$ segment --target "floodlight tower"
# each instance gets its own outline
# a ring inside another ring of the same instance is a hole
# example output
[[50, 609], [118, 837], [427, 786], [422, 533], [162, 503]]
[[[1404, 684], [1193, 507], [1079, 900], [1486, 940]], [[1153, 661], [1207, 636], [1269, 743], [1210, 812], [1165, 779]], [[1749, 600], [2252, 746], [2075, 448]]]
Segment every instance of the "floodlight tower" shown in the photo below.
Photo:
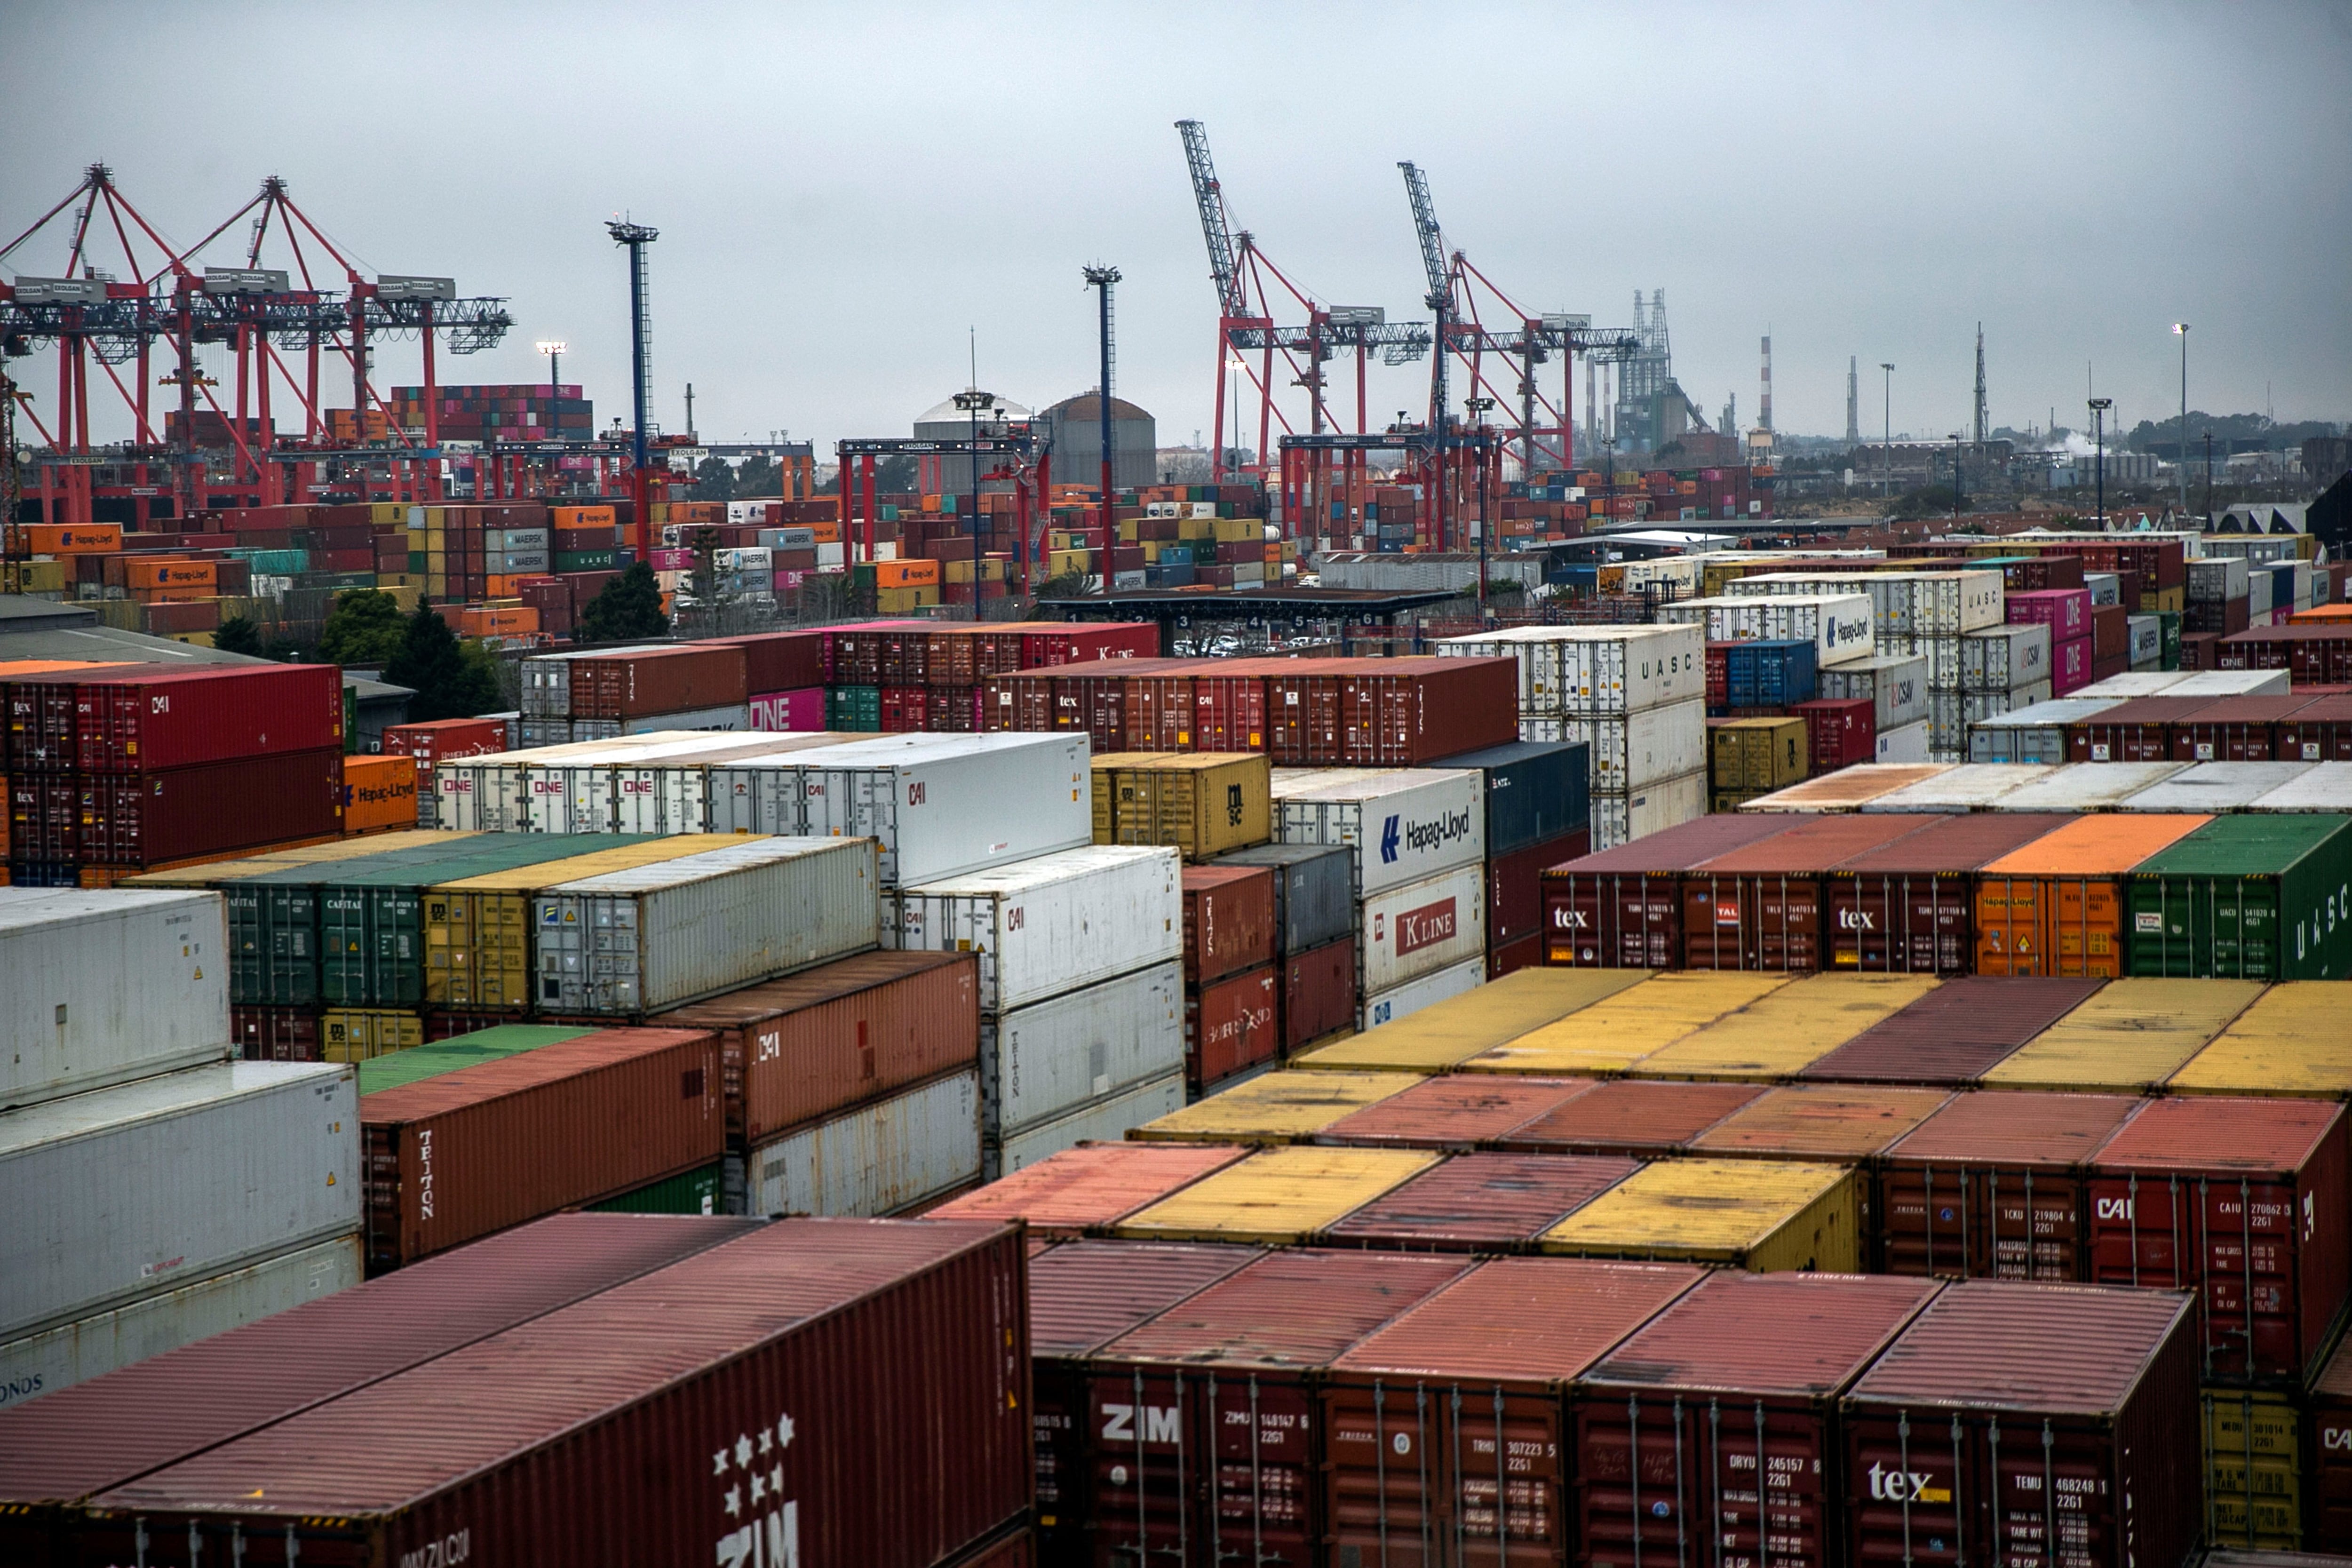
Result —
[[1099, 289], [1099, 341], [1100, 372], [1098, 407], [1101, 450], [1101, 501], [1107, 549], [1110, 538], [1114, 480], [1113, 414], [1111, 401], [1114, 362], [1113, 288], [1122, 278], [1117, 267], [1092, 264], [1082, 270], [1087, 286]]
[[648, 452], [648, 420], [650, 402], [650, 331], [646, 296], [646, 247], [659, 237], [657, 229], [619, 217], [607, 221], [611, 238], [629, 251], [629, 288], [632, 321], [633, 389], [633, 458], [632, 494], [635, 502], [640, 559], [651, 533], [649, 524]]

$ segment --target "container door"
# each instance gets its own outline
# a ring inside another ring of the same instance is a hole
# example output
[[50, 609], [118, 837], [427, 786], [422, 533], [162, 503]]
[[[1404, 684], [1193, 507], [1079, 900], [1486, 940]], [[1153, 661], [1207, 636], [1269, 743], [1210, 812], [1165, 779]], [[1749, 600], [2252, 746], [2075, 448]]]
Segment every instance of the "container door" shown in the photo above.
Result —
[[1206, 1375], [1198, 1396], [1206, 1418], [1213, 1472], [1209, 1479], [1205, 1527], [1211, 1551], [1201, 1555], [1202, 1563], [1311, 1564], [1318, 1560], [1321, 1531], [1317, 1471], [1312, 1461], [1314, 1415], [1311, 1398], [1295, 1378], [1268, 1379], [1252, 1372]]
[[1158, 1376], [1102, 1373], [1089, 1380], [1085, 1408], [1086, 1469], [1092, 1542], [1088, 1561], [1097, 1568], [1136, 1568], [1146, 1563], [1174, 1568], [1217, 1568], [1202, 1529], [1195, 1502], [1203, 1459], [1197, 1405], [1199, 1380], [1181, 1373]]
[[1602, 1393], [1580, 1399], [1576, 1412], [1579, 1523], [1590, 1568], [1633, 1568], [1634, 1563], [1771, 1563], [1780, 1568], [1823, 1568], [1829, 1558], [1826, 1428], [1811, 1410], [1769, 1407], [1760, 1400], [1709, 1399], [1659, 1392], [1619, 1396]]

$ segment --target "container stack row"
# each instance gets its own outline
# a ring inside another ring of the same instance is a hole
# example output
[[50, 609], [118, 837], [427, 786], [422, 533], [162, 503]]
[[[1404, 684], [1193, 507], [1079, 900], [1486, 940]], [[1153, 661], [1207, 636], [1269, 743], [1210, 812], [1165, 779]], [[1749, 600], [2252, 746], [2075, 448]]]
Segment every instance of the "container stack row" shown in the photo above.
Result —
[[1985, 763], [2352, 761], [2352, 689], [2305, 686], [2290, 692], [2283, 671], [2216, 671], [2171, 679], [2158, 693], [2111, 689], [2126, 681], [2106, 682], [2067, 699], [2035, 705], [1970, 726], [1968, 761]]

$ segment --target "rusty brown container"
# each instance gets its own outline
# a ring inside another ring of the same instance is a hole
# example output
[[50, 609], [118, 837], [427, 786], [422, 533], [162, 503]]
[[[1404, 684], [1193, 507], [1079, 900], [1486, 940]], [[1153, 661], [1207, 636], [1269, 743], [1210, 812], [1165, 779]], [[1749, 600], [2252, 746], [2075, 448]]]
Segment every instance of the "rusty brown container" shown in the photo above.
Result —
[[1339, 765], [1343, 759], [1342, 687], [1358, 660], [1343, 658], [1305, 658], [1285, 661], [1288, 668], [1267, 678], [1268, 750], [1276, 766]]
[[1084, 1143], [1058, 1152], [927, 1212], [929, 1217], [1025, 1222], [1033, 1237], [1066, 1240], [1100, 1232], [1120, 1220], [1245, 1157], [1253, 1149], [1239, 1145], [1136, 1142]]
[[1518, 669], [1513, 658], [1414, 657], [1355, 660], [1340, 688], [1341, 755], [1329, 760], [1350, 767], [1413, 767], [1463, 752], [1516, 742]]
[[66, 1389], [0, 1415], [0, 1561], [45, 1563], [61, 1551], [68, 1513], [98, 1494], [293, 1415], [298, 1412], [461, 1348], [745, 1233], [761, 1222], [743, 1219], [581, 1213], [555, 1215]]
[[367, 1270], [374, 1275], [565, 1207], [592, 1203], [719, 1160], [725, 1152], [725, 1115], [719, 1043], [709, 1031], [625, 1028], [601, 1031], [361, 1097]]
[[1317, 1135], [1313, 1142], [1339, 1145], [1421, 1148], [1459, 1152], [1492, 1145], [1571, 1100], [1598, 1087], [1596, 1079], [1545, 1079], [1478, 1074], [1437, 1077], [1341, 1118]]
[[1885, 1273], [2087, 1282], [2087, 1164], [2099, 1149], [2149, 1100], [2105, 1095], [1970, 1093], [1960, 1095], [1890, 1148], [1882, 1164], [1875, 1210], [1877, 1267]]
[[1700, 1134], [1768, 1092], [1762, 1086], [1737, 1083], [1633, 1080], [1599, 1082], [1591, 1091], [1572, 1098], [1496, 1140], [1496, 1146], [1506, 1151], [1551, 1153], [1611, 1154], [1657, 1157], [1685, 1151]]
[[[1116, 745], [1096, 740], [1095, 751], [1198, 751], [1194, 739], [1194, 675], [1202, 660], [1115, 661], [1110, 671], [1076, 670], [1066, 677], [1056, 691], [1071, 692], [1089, 717], [1089, 734], [1108, 725], [1108, 716], [1098, 711], [1103, 702], [1115, 700], [1118, 706]], [[1108, 683], [1117, 682], [1117, 697], [1111, 699]], [[1104, 684], [1091, 687], [1083, 683], [1098, 678]]]
[[1355, 1343], [1465, 1272], [1467, 1258], [1368, 1251], [1301, 1249], [1266, 1256], [1099, 1349], [1091, 1362], [1084, 1437], [1095, 1531], [1093, 1563], [1102, 1568], [1136, 1561], [1215, 1564], [1232, 1557], [1306, 1564], [1318, 1562], [1324, 1527], [1318, 1484], [1322, 1446], [1311, 1380]]
[[1713, 858], [1785, 832], [1796, 824], [1783, 816], [1713, 815], [1644, 837], [1635, 842], [1547, 868], [1542, 874], [1547, 963], [1557, 965], [1621, 968], [1673, 968], [1681, 966], [1684, 951], [1682, 877]]
[[1289, 660], [1277, 659], [1227, 658], [1202, 662], [1194, 679], [1194, 742], [1199, 750], [1212, 752], [1263, 752], [1268, 750], [1267, 677], [1281, 672]]
[[1772, 1089], [1690, 1142], [1692, 1153], [1851, 1163], [1870, 1162], [1945, 1105], [1952, 1097], [1944, 1089], [1894, 1086], [1806, 1084]]
[[1510, 1258], [1486, 1263], [1367, 1340], [1335, 1363], [1320, 1401], [1327, 1447], [1323, 1502], [1334, 1562], [1366, 1564], [1511, 1563], [1562, 1568], [1575, 1559], [1568, 1390], [1587, 1367], [1696, 1283], [1703, 1272], [1687, 1265]]
[[79, 1542], [87, 1561], [135, 1562], [140, 1527], [184, 1554], [193, 1527], [204, 1563], [285, 1563], [289, 1534], [303, 1563], [566, 1568], [589, 1561], [641, 1563], [858, 1563], [864, 1568], [928, 1568], [1019, 1525], [1034, 1498], [1025, 1254], [1015, 1229], [964, 1224], [787, 1219], [351, 1394], [101, 1495]]
[[572, 718], [625, 719], [743, 704], [748, 699], [746, 654], [739, 644], [689, 644], [574, 660], [571, 672]]
[[2190, 763], [2290, 760], [2276, 745], [2280, 726], [2315, 700], [2306, 695], [2261, 697], [2248, 696], [2218, 700], [2189, 717], [2169, 725], [2172, 760]]
[[2103, 983], [2097, 980], [2052, 977], [1969, 976], [1954, 979], [1816, 1060], [1799, 1074], [1800, 1079], [1824, 1081], [1969, 1085], [2090, 997]]
[[1541, 936], [1545, 928], [1543, 875], [1547, 869], [1586, 857], [1590, 845], [1590, 828], [1579, 828], [1558, 837], [1487, 858], [1486, 869], [1487, 894], [1486, 931], [1489, 947], [1496, 950]]
[[1046, 1568], [1073, 1568], [1094, 1560], [1093, 1539], [1100, 1528], [1093, 1516], [1082, 1424], [1087, 1406], [1085, 1361], [1100, 1347], [1244, 1267], [1261, 1255], [1253, 1247], [1097, 1239], [1049, 1248], [1031, 1260], [1029, 1314], [1034, 1386], [1038, 1547]]
[[1639, 1163], [1624, 1156], [1571, 1156], [1472, 1152], [1449, 1159], [1365, 1205], [1326, 1231], [1320, 1239], [1328, 1246], [1491, 1254], [1531, 1251], [1544, 1231], [1639, 1168]]
[[342, 820], [342, 752], [333, 750], [272, 753], [142, 774], [68, 774], [22, 783], [62, 784], [64, 820], [54, 825], [54, 832], [74, 837], [79, 847], [69, 855], [37, 858], [75, 858], [82, 865], [142, 868], [254, 846], [330, 837], [341, 831]]
[[2172, 759], [2171, 728], [2214, 704], [2216, 700], [2158, 697], [2133, 699], [2066, 726], [2067, 759], [2071, 762], [2161, 762]]
[[1294, 1053], [1338, 1030], [1353, 1027], [1357, 1007], [1357, 969], [1353, 937], [1286, 956], [1280, 965], [1282, 1001], [1282, 1038], [1285, 1054]]
[[1842, 1493], [1836, 1431], [1838, 1399], [1943, 1287], [1934, 1281], [1848, 1274], [1715, 1273], [1622, 1343], [1580, 1380], [1573, 1394], [1575, 1483], [1580, 1562], [1596, 1568], [1632, 1568], [1636, 1562], [1674, 1562], [1678, 1542], [1706, 1542], [1733, 1562], [1819, 1568], [1840, 1563]]
[[2055, 814], [1961, 813], [1843, 862], [1830, 877], [1823, 916], [1830, 940], [1830, 968], [1867, 973], [1906, 973], [1960, 975], [1970, 973], [1974, 960], [1975, 871], [2064, 825], [2070, 818]]
[[2305, 1521], [2308, 1551], [2352, 1557], [2352, 1350], [2341, 1342], [2312, 1383], [2310, 1404], [2310, 1467], [2306, 1484]]
[[2203, 1514], [2193, 1301], [2171, 1293], [1979, 1280], [1948, 1285], [1860, 1379], [1842, 1404], [1844, 1559], [1856, 1564], [1958, 1561], [2099, 1568], [2180, 1568], [2197, 1550]]
[[976, 1062], [980, 1037], [975, 955], [877, 951], [829, 963], [789, 978], [751, 986], [662, 1016], [656, 1026], [712, 1032], [721, 1048], [729, 1135], [754, 1144], [783, 1131]]
[[1244, 969], [1273, 963], [1276, 955], [1276, 888], [1272, 871], [1265, 867], [1186, 866], [1181, 872], [1185, 980], [1192, 986], [1212, 983]]
[[732, 647], [742, 650], [746, 663], [745, 685], [747, 692], [757, 695], [826, 685], [822, 643], [824, 634], [816, 631], [776, 631], [703, 640], [702, 646]]
[[1196, 1088], [1206, 1088], [1277, 1058], [1281, 1054], [1281, 969], [1268, 963], [1199, 988], [1187, 987], [1185, 1001], [1187, 1079]]
[[1830, 966], [1833, 935], [1824, 921], [1824, 891], [1831, 872], [1843, 863], [1941, 821], [1927, 815], [1826, 815], [1807, 819], [1771, 837], [1715, 858], [1683, 878], [1684, 963], [1688, 968], [1809, 972]]

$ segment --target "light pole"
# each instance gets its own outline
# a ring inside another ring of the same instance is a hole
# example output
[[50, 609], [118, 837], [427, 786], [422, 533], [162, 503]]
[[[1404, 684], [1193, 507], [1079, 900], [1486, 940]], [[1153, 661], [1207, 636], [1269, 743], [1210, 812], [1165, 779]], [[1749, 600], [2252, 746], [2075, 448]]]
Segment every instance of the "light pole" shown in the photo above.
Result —
[[982, 602], [979, 483], [979, 419], [981, 410], [995, 401], [994, 395], [981, 391], [975, 387], [954, 395], [955, 405], [967, 411], [970, 418], [970, 471], [968, 478], [971, 510], [970, 524], [972, 535], [972, 620], [981, 620]]
[[1892, 363], [1882, 362], [1883, 384], [1882, 500], [1891, 498], [1891, 373], [1895, 367]]
[[2105, 412], [2112, 407], [2112, 398], [2093, 397], [2088, 400], [2088, 408], [2094, 414], [2095, 425], [2096, 498], [2096, 520], [2101, 531], [2105, 530], [2104, 504], [2104, 420]]
[[1465, 400], [1477, 440], [1479, 511], [1478, 529], [1479, 564], [1478, 596], [1482, 623], [1486, 610], [1488, 537], [1491, 526], [1489, 516], [1490, 508], [1486, 464], [1487, 434], [1485, 416], [1496, 405], [1494, 398], [1474, 395]]
[[2210, 531], [2212, 528], [2212, 433], [2209, 430], [2204, 433], [2205, 501], [2204, 511], [2206, 529]]
[[2179, 508], [2184, 521], [2187, 514], [2186, 448], [2186, 358], [2189, 323], [2175, 322], [2171, 330], [2180, 338], [2180, 391], [2179, 438], [2177, 455], [2179, 466]]
[[560, 416], [556, 405], [560, 399], [560, 357], [567, 344], [562, 340], [541, 340], [535, 345], [538, 351], [547, 355], [550, 361], [550, 417], [549, 440], [561, 439]]
[[1952, 499], [1951, 514], [1953, 522], [1956, 527], [1959, 518], [1963, 433], [1955, 431], [1949, 435], [1952, 445]]

